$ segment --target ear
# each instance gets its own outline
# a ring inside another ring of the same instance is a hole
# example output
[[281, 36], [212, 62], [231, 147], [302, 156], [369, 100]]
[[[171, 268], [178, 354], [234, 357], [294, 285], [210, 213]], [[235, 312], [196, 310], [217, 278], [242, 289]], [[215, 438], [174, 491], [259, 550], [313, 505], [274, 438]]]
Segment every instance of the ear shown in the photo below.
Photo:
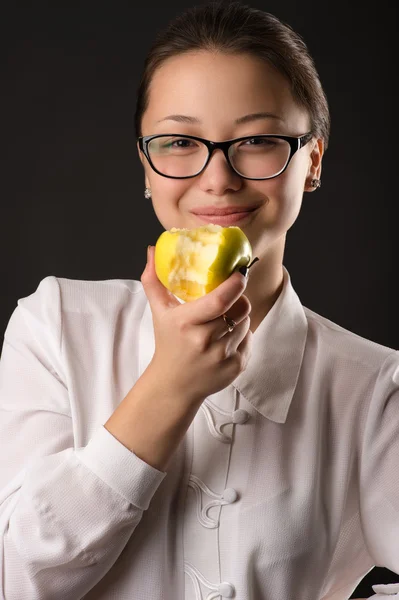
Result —
[[322, 159], [324, 151], [324, 142], [322, 138], [317, 138], [313, 143], [313, 148], [311, 151], [309, 158], [309, 165], [308, 172], [306, 177], [304, 191], [309, 193], [318, 189], [311, 186], [311, 179], [320, 179], [321, 175]]

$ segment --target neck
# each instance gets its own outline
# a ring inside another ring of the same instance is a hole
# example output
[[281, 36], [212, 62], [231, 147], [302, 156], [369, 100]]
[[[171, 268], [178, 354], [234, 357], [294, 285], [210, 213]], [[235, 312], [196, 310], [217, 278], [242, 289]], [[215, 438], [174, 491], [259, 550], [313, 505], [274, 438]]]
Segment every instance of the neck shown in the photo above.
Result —
[[272, 252], [261, 254], [254, 252], [254, 256], [258, 256], [259, 260], [250, 268], [248, 282], [244, 294], [250, 302], [252, 307], [250, 315], [251, 324], [250, 328], [253, 334], [273, 306], [281, 293], [283, 285], [283, 271], [282, 258], [283, 250], [279, 252]]

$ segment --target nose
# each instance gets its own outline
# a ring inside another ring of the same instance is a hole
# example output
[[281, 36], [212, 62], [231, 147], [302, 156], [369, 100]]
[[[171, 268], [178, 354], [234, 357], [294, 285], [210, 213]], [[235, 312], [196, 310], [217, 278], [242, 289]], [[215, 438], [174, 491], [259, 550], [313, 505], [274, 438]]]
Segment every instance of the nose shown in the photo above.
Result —
[[200, 190], [217, 195], [223, 195], [230, 190], [236, 191], [240, 189], [242, 185], [242, 179], [229, 165], [221, 149], [215, 149], [205, 169], [200, 175]]

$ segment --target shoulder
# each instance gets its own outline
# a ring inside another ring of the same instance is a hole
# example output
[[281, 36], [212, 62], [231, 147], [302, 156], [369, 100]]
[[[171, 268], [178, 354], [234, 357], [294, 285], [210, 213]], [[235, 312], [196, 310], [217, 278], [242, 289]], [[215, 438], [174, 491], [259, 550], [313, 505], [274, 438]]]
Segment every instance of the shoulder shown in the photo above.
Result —
[[147, 301], [142, 284], [139, 280], [121, 279], [93, 280], [84, 280], [56, 277], [55, 279], [59, 288], [61, 306], [63, 312], [81, 312], [94, 313], [114, 311], [127, 306], [140, 309]]
[[18, 307], [24, 310], [39, 312], [46, 310], [52, 312], [54, 317], [61, 310], [74, 311], [78, 312], [93, 309], [99, 306], [109, 307], [116, 306], [127, 301], [140, 303], [146, 298], [141, 281], [125, 279], [93, 280], [85, 280], [73, 279], [49, 275], [40, 280], [34, 292], [17, 300]]
[[8, 322], [5, 336], [11, 337], [28, 335], [47, 343], [51, 343], [59, 348], [61, 341], [63, 325], [70, 315], [86, 315], [111, 324], [117, 318], [116, 314], [121, 311], [129, 311], [129, 317], [142, 316], [147, 300], [141, 281], [124, 279], [96, 280], [80, 280], [48, 275], [42, 279], [32, 293], [17, 300], [17, 304]]
[[315, 344], [318, 344], [333, 362], [342, 361], [348, 365], [365, 368], [368, 372], [373, 371], [378, 371], [388, 357], [397, 356], [398, 354], [396, 349], [379, 343], [358, 334], [336, 323], [306, 307], [303, 307], [308, 323], [308, 335]]

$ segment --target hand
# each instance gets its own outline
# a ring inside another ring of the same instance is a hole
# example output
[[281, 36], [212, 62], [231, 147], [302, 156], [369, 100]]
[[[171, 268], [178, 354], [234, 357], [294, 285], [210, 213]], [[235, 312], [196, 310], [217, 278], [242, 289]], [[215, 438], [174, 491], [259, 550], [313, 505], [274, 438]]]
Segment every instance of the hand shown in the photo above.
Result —
[[[229, 385], [246, 368], [250, 355], [252, 335], [249, 315], [251, 308], [249, 300], [243, 295], [247, 280], [241, 273], [235, 272], [215, 289], [206, 295], [191, 302], [181, 304], [158, 279], [154, 265], [154, 247], [150, 247], [146, 266], [141, 276], [141, 281], [150, 304], [154, 324], [155, 350], [151, 363], [151, 370], [168, 390], [176, 390], [178, 397], [184, 396], [188, 402], [201, 402], [209, 395], [217, 392]], [[230, 334], [222, 315], [227, 313], [238, 324]]]

